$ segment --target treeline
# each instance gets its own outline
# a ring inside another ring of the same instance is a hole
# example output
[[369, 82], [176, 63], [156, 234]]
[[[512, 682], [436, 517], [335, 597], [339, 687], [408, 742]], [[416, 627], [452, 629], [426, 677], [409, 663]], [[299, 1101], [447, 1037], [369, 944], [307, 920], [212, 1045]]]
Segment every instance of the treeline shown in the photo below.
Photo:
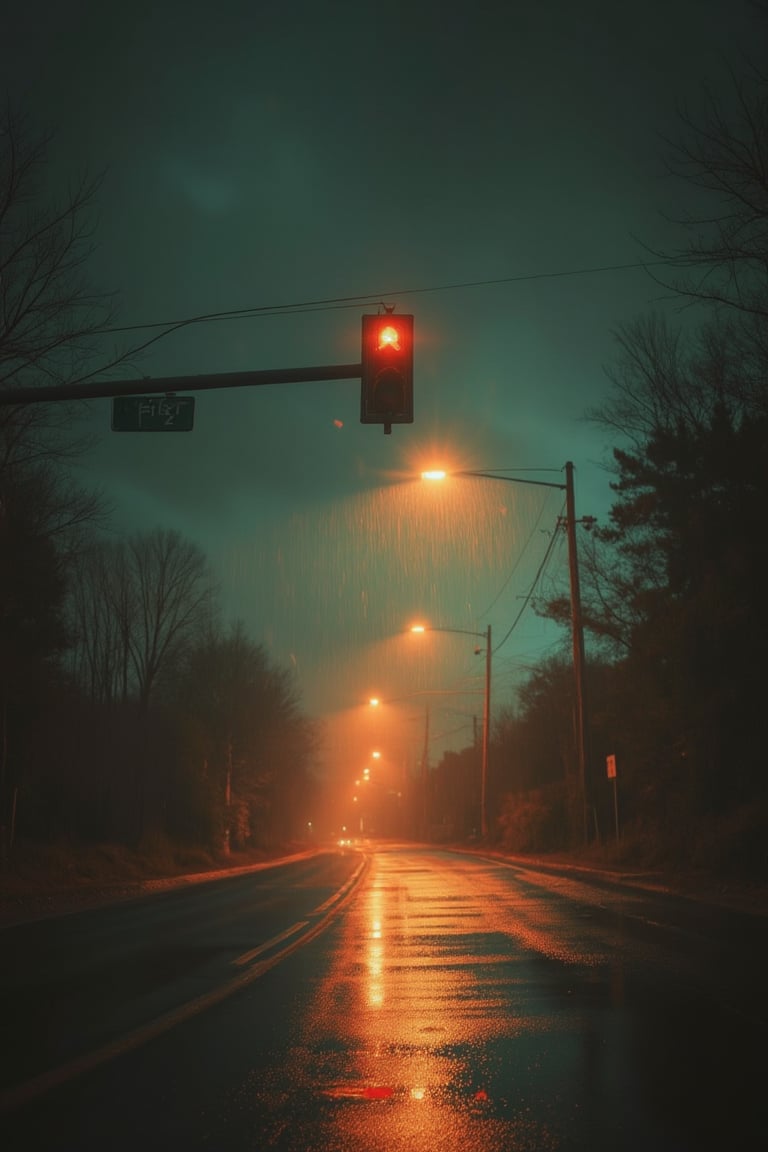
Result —
[[[159, 529], [118, 542], [99, 538], [66, 557], [44, 536], [27, 535], [28, 552], [16, 541], [4, 540], [3, 691], [3, 811], [7, 851], [15, 838], [107, 842], [136, 847], [158, 833], [174, 842], [215, 851], [272, 846], [306, 835], [307, 810], [315, 787], [316, 731], [303, 713], [292, 673], [275, 665], [239, 624], [221, 626], [205, 554], [176, 533]], [[13, 530], [18, 518], [10, 515], [5, 523]], [[33, 644], [29, 625], [40, 628]], [[28, 592], [28, 612], [20, 601]]]
[[[283, 843], [306, 829], [306, 812], [315, 786], [316, 732], [302, 711], [295, 680], [237, 625], [222, 625], [206, 557], [194, 543], [163, 529], [115, 540], [98, 497], [73, 481], [71, 465], [83, 447], [73, 438], [74, 423], [65, 404], [0, 405], [0, 847], [6, 860], [16, 838], [89, 840], [138, 845], [154, 834], [212, 850]], [[91, 212], [98, 183], [81, 183], [61, 204], [40, 201], [38, 184], [50, 141], [29, 136], [22, 117], [8, 110], [0, 129], [0, 389], [71, 383], [109, 370], [139, 349], [98, 356], [110, 318], [110, 302], [91, 293], [85, 275], [90, 250]]]
[[[666, 290], [687, 307], [677, 311], [678, 328], [659, 315], [645, 316], [618, 332], [608, 398], [587, 416], [608, 432], [614, 499], [608, 524], [578, 535], [583, 609], [588, 655], [589, 762], [585, 787], [578, 778], [575, 750], [573, 675], [569, 656], [548, 661], [533, 672], [515, 701], [495, 723], [489, 785], [489, 820], [495, 838], [519, 850], [556, 850], [584, 842], [584, 822], [590, 841], [614, 841], [617, 823], [626, 849], [639, 855], [768, 875], [768, 712], [766, 708], [768, 625], [766, 510], [768, 506], [768, 78], [753, 71], [737, 84], [727, 112], [713, 99], [700, 122], [686, 121], [683, 142], [671, 157], [671, 168], [709, 199], [701, 218], [689, 221], [693, 236], [678, 252], [653, 254], [676, 271]], [[434, 794], [457, 795], [457, 760], [448, 756], [437, 770]], [[542, 612], [570, 627], [570, 605], [566, 594], [543, 605]], [[477, 756], [465, 753], [464, 778], [477, 777]], [[616, 757], [616, 784], [607, 776], [607, 756]], [[467, 824], [458, 807], [451, 820]], [[476, 825], [477, 791], [471, 801]]]

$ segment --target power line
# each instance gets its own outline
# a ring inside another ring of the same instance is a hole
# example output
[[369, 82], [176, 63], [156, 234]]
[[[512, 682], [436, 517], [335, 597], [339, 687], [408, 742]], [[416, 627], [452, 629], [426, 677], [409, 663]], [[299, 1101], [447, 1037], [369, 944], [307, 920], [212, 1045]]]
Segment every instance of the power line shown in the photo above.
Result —
[[326, 311], [343, 308], [358, 307], [363, 304], [372, 304], [407, 296], [543, 280], [646, 269], [675, 263], [670, 260], [659, 260], [607, 265], [524, 274], [513, 276], [408, 288], [387, 291], [281, 304], [264, 305], [209, 313], [178, 319], [99, 328], [94, 331], [109, 334], [164, 327], [171, 331], [196, 324], [227, 320], [256, 318], [269, 315], [294, 314], [311, 311]]
[[543, 558], [528, 592], [524, 598], [523, 603], [516, 616], [502, 640], [497, 644], [493, 650], [495, 655], [507, 641], [521, 618], [531, 599], [536, 588], [541, 575], [549, 558], [557, 538], [557, 532], [553, 532]]
[[517, 569], [522, 561], [531, 542], [539, 527], [551, 489], [541, 504], [537, 517], [529, 535], [509, 573], [489, 607], [477, 618], [481, 620], [487, 617], [509, 585]]

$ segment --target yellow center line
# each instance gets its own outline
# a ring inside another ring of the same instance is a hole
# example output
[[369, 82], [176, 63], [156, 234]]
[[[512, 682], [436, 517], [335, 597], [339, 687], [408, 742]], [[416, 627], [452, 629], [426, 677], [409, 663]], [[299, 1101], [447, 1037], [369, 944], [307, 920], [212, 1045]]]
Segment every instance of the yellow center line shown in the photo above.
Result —
[[236, 958], [232, 963], [239, 966], [245, 965], [264, 952], [281, 943], [288, 938], [307, 926], [310, 921], [304, 921], [296, 923], [281, 933], [262, 944]]

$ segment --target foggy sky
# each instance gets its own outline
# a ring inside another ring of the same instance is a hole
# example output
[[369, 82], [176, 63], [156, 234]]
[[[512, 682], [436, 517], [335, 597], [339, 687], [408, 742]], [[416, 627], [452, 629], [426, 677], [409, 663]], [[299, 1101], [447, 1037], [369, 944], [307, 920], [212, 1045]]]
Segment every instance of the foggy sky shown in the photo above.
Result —
[[[606, 433], [583, 421], [584, 410], [606, 394], [613, 330], [650, 308], [675, 309], [644, 271], [559, 274], [644, 261], [650, 248], [674, 242], [686, 193], [665, 170], [663, 135], [678, 135], [677, 108], [700, 103], [703, 83], [723, 84], [728, 64], [755, 41], [750, 5], [702, 0], [655, 0], [632, 6], [594, 0], [455, 4], [424, 0], [370, 7], [356, 2], [243, 3], [31, 1], [0, 32], [0, 64], [7, 88], [39, 125], [58, 128], [47, 184], [58, 193], [83, 171], [105, 172], [92, 274], [98, 287], [118, 294], [121, 324], [169, 321], [226, 310], [351, 298], [350, 306], [190, 326], [153, 344], [123, 375], [159, 376], [358, 361], [361, 315], [382, 300], [416, 316], [415, 424], [392, 430], [359, 425], [359, 384], [349, 381], [197, 394], [195, 432], [171, 436], [111, 434], [109, 400], [83, 405], [83, 423], [96, 440], [80, 471], [114, 503], [113, 531], [175, 527], [205, 547], [221, 582], [225, 611], [242, 619], [278, 662], [294, 666], [308, 711], [356, 716], [369, 686], [393, 696], [478, 685], [482, 670], [469, 638], [433, 637], [417, 655], [398, 631], [418, 615], [440, 625], [505, 636], [533, 580], [560, 513], [559, 493], [485, 484], [434, 505], [407, 478], [440, 456], [465, 468], [558, 468], [574, 460], [579, 512], [605, 517], [610, 504]], [[495, 657], [494, 703], [503, 707], [523, 670], [562, 639], [528, 610]], [[565, 580], [564, 549], [557, 545], [543, 592]], [[110, 335], [116, 347], [150, 336], [151, 332]], [[479, 708], [476, 693], [464, 703], [468, 716]], [[469, 728], [453, 738], [456, 748], [470, 741]], [[501, 281], [460, 290], [449, 285]]]

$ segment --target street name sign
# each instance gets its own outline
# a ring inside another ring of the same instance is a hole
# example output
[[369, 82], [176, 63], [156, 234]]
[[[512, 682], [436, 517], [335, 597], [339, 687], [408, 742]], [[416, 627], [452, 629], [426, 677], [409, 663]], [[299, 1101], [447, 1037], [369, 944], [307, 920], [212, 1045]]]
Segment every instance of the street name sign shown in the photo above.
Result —
[[193, 425], [195, 397], [170, 395], [170, 396], [158, 395], [154, 396], [133, 396], [115, 397], [112, 401], [112, 430], [120, 432], [174, 432], [192, 431]]

